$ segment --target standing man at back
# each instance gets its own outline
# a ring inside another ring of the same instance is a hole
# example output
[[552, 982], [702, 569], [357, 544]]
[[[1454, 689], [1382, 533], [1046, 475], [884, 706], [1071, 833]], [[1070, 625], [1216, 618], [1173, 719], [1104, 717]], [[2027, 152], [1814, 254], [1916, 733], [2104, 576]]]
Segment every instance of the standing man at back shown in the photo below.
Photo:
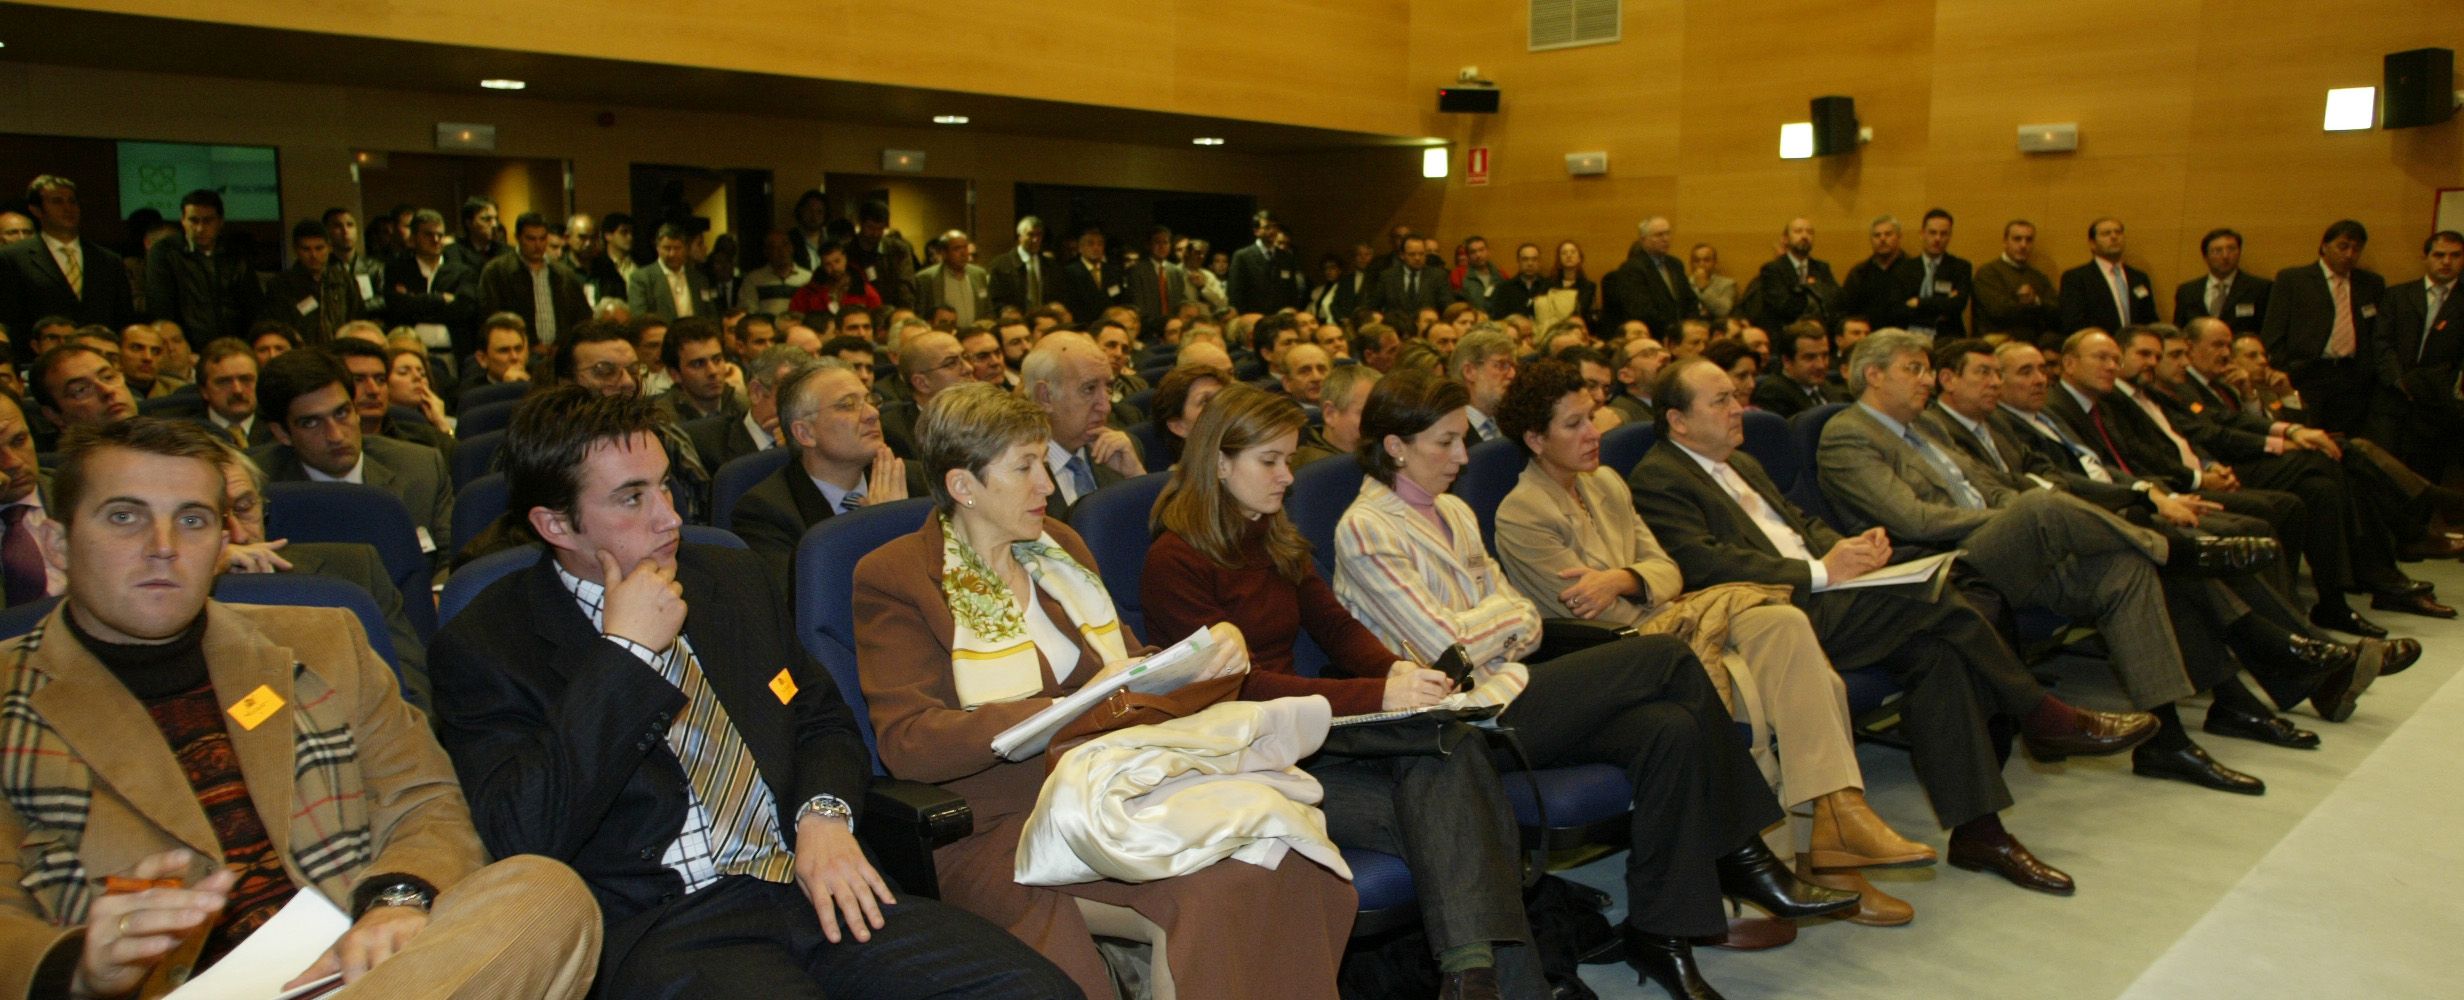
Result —
[[1954, 219], [1945, 209], [1933, 208], [1926, 213], [1920, 227], [1921, 253], [1916, 259], [1923, 273], [1917, 298], [1910, 307], [1909, 330], [1941, 340], [1957, 339], [1966, 336], [1966, 316], [1973, 289], [1973, 272], [1970, 262], [1947, 252], [1953, 229]]
[[147, 308], [154, 318], [176, 321], [194, 346], [222, 336], [245, 336], [249, 323], [260, 313], [261, 287], [251, 263], [218, 248], [225, 214], [222, 199], [216, 191], [201, 189], [184, 195], [180, 204], [181, 235], [157, 241], [148, 252], [145, 283]]
[[[1601, 329], [1617, 330], [1628, 320], [1640, 320], [1654, 336], [1667, 336], [1681, 319], [1703, 316], [1703, 309], [1683, 264], [1672, 256], [1673, 228], [1668, 218], [1655, 216], [1638, 224], [1639, 240], [1622, 265], [1600, 279]], [[1537, 284], [1526, 280], [1525, 287], [1508, 299], [1500, 300], [1516, 307], [1507, 311], [1529, 312], [1528, 300]], [[1538, 275], [1538, 249], [1533, 247], [1526, 276]], [[1499, 310], [1487, 310], [1495, 318]]]
[[1851, 267], [1834, 306], [1839, 315], [1865, 315], [1877, 329], [1913, 327], [1923, 280], [1923, 265], [1902, 252], [1902, 226], [1896, 218], [1888, 215], [1876, 218], [1869, 226], [1869, 241], [1872, 252], [1868, 259]]
[[2226, 323], [2236, 335], [2260, 333], [2264, 326], [2265, 306], [2272, 293], [2272, 281], [2241, 272], [2242, 237], [2232, 229], [2221, 228], [2209, 231], [2202, 239], [2201, 252], [2208, 273], [2176, 287], [2173, 325], [2187, 329], [2194, 318], [2213, 317]]
[[1979, 336], [2001, 335], [2035, 344], [2048, 353], [2057, 351], [2068, 331], [2061, 326], [2058, 285], [2031, 261], [2036, 227], [2025, 219], [2005, 223], [2001, 255], [1976, 270], [1974, 293], [1976, 301], [1976, 328]]
[[81, 239], [81, 208], [75, 183], [66, 177], [45, 174], [34, 179], [26, 190], [26, 209], [38, 225], [38, 236], [0, 249], [0, 321], [17, 339], [18, 361], [30, 360], [35, 323], [46, 316], [64, 316], [82, 325], [100, 325], [119, 330], [137, 319], [122, 259], [111, 251]]
[[1763, 266], [1756, 281], [1758, 292], [1751, 303], [1745, 304], [1744, 313], [1765, 330], [1781, 329], [1800, 318], [1824, 319], [1841, 290], [1828, 263], [1811, 257], [1816, 229], [1808, 218], [1792, 219], [1783, 229], [1784, 252]]
[[1017, 308], [1023, 313], [1051, 301], [1058, 286], [1048, 284], [1058, 265], [1052, 255], [1043, 250], [1046, 227], [1038, 217], [1028, 216], [1019, 220], [1016, 227], [1017, 243], [1013, 250], [987, 262], [993, 301], [996, 308], [1006, 307]]
[[693, 237], [678, 223], [660, 225], [656, 240], [657, 261], [653, 266], [637, 268], [628, 280], [628, 297], [630, 309], [635, 316], [655, 315], [671, 320], [716, 314], [720, 311], [706, 276], [687, 259]]
[[317, 221], [302, 219], [290, 231], [294, 263], [267, 283], [259, 320], [280, 321], [291, 328], [302, 346], [318, 346], [330, 342], [344, 325], [371, 315], [348, 266], [336, 267], [325, 226]]
[[1279, 222], [1271, 212], [1262, 209], [1253, 214], [1254, 243], [1233, 253], [1228, 283], [1228, 301], [1237, 313], [1270, 314], [1286, 308], [1299, 308], [1306, 303], [1296, 279], [1296, 262], [1290, 251], [1276, 248], [1281, 231]]
[[2144, 271], [2128, 266], [2124, 260], [2126, 240], [2122, 221], [2108, 216], [2092, 223], [2090, 230], [2092, 260], [2066, 271], [2061, 277], [2060, 298], [2061, 329], [2073, 332], [2091, 327], [2117, 332], [2129, 326], [2158, 323], [2159, 319], [2150, 277]]
[[591, 315], [589, 296], [575, 272], [553, 264], [548, 258], [549, 228], [546, 219], [536, 212], [525, 212], [514, 223], [516, 253], [498, 257], [488, 262], [479, 275], [480, 312], [491, 315], [507, 311], [523, 318], [536, 344], [553, 345], [560, 330], [587, 320]]
[[2311, 422], [2322, 429], [2345, 434], [2360, 434], [2372, 393], [2371, 357], [2375, 352], [2377, 317], [2387, 283], [2379, 274], [2356, 266], [2369, 237], [2361, 223], [2346, 218], [2331, 225], [2321, 239], [2316, 262], [2280, 270], [2271, 291], [2261, 335], [2271, 359], [2284, 368], [2301, 395]]
[[488, 262], [510, 253], [501, 238], [499, 209], [490, 199], [473, 197], [466, 200], [460, 211], [462, 230], [460, 239], [446, 249], [446, 255], [475, 274], [483, 270]]

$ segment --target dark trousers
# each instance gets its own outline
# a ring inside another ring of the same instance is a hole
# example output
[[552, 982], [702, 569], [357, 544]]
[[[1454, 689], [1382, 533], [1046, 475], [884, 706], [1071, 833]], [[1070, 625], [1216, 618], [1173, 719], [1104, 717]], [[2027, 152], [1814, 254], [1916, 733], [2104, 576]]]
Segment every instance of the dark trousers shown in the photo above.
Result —
[[2292, 382], [2301, 395], [2304, 409], [2310, 423], [2323, 429], [2344, 434], [2362, 434], [2372, 396], [2376, 393], [2372, 378], [2358, 357], [2339, 359], [2316, 358], [2292, 363], [2286, 370]]
[[1535, 768], [1598, 762], [1624, 768], [1633, 787], [1632, 832], [1626, 877], [1630, 923], [1648, 933], [1694, 937], [1726, 933], [1715, 862], [1785, 816], [1746, 749], [1735, 739], [1734, 723], [1700, 662], [1681, 640], [1668, 636], [1629, 637], [1531, 666], [1532, 683], [1499, 719], [1516, 730]]
[[2045, 692], [1987, 617], [1947, 587], [1938, 599], [1923, 600], [1885, 587], [1812, 594], [1804, 607], [1836, 669], [1846, 671], [1880, 666], [1903, 688], [1902, 729], [1911, 743], [1911, 763], [1943, 827], [1951, 827], [2008, 808], [2014, 800], [2001, 774], [2001, 760], [1987, 726], [1988, 715], [2022, 717], [2040, 705]]
[[1518, 830], [1489, 756], [1475, 735], [1444, 754], [1371, 758], [1313, 757], [1302, 766], [1324, 786], [1322, 806], [1330, 836], [1337, 844], [1401, 857], [1414, 876], [1425, 929], [1433, 951], [1482, 942], [1530, 943], [1531, 937], [1522, 902]]
[[2301, 499], [2306, 517], [2296, 529], [2304, 536], [2303, 550], [2311, 561], [2313, 578], [2322, 595], [2360, 590], [2383, 593], [2403, 586], [2405, 581], [2395, 566], [2392, 537], [2384, 525], [2364, 516], [2356, 501], [2354, 484], [2337, 462], [2320, 452], [2291, 451], [2281, 455], [2259, 456], [2231, 464], [2245, 487], [2288, 492]]
[[1026, 1000], [1084, 997], [1075, 984], [1050, 962], [997, 925], [931, 899], [901, 894], [897, 905], [883, 907], [884, 925], [861, 944], [841, 925], [842, 942], [833, 945], [823, 936], [815, 907], [796, 885], [732, 875], [634, 919], [651, 923], [626, 952], [604, 956], [597, 987], [604, 1000], [684, 1000], [688, 998], [862, 998], [866, 1000], [920, 1000], [924, 998]]

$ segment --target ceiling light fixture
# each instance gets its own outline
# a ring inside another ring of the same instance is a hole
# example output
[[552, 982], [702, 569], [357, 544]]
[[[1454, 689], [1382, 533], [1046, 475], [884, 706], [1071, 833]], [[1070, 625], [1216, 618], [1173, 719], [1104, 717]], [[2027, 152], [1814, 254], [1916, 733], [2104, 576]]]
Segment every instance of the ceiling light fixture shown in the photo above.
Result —
[[2330, 89], [2327, 93], [2323, 125], [2323, 130], [2334, 131], [2367, 130], [2372, 128], [2376, 109], [2376, 88], [2372, 87]]
[[965, 115], [955, 115], [945, 114], [934, 116], [932, 120], [937, 124], [950, 125], [963, 125], [970, 123], [970, 118]]
[[512, 91], [523, 90], [527, 86], [524, 80], [496, 78], [480, 80], [480, 86], [486, 89]]
[[1220, 137], [1197, 137], [1192, 140], [1193, 144], [1203, 146], [1219, 146], [1224, 145], [1226, 140]]

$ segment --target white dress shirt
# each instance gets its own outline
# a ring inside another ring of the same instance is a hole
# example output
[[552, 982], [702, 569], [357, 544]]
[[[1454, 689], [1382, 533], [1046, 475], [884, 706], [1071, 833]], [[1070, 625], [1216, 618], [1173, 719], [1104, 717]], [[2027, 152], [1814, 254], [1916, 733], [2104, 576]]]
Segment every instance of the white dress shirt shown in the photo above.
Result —
[[1810, 551], [1803, 537], [1784, 521], [1759, 493], [1754, 492], [1726, 461], [1714, 461], [1671, 440], [1682, 452], [1703, 468], [1752, 519], [1782, 556], [1807, 563], [1810, 577], [1809, 588], [1813, 593], [1827, 590], [1830, 582], [1826, 565]]
[[302, 466], [304, 472], [311, 481], [322, 482], [344, 482], [356, 484], [364, 484], [364, 472], [366, 464], [366, 456], [364, 450], [354, 465], [345, 475], [338, 477], [328, 475], [303, 461]]
[[668, 269], [661, 263], [662, 275], [668, 285], [675, 308], [675, 318], [685, 318], [696, 315], [692, 298], [689, 279], [684, 272]]

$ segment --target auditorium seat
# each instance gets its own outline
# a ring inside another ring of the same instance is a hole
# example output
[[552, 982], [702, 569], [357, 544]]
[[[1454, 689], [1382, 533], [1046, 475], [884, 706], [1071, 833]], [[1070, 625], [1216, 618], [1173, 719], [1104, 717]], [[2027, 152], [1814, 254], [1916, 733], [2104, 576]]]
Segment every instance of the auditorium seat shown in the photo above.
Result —
[[1162, 433], [1152, 421], [1142, 420], [1129, 426], [1125, 431], [1139, 449], [1142, 464], [1151, 469], [1163, 471], [1172, 463], [1167, 455]]
[[1134, 408], [1142, 414], [1147, 413], [1156, 391], [1152, 384], [1148, 388], [1138, 390], [1127, 395], [1122, 401], [1124, 405]]
[[1801, 473], [1811, 473], [1813, 451], [1799, 448], [1787, 419], [1766, 411], [1750, 410], [1743, 414], [1743, 450], [1758, 459], [1783, 495], [1794, 487]]
[[1334, 534], [1342, 515], [1359, 492], [1366, 477], [1358, 463], [1338, 457], [1311, 462], [1297, 472], [1286, 498], [1286, 512], [1303, 538], [1310, 543], [1320, 572], [1331, 585], [1335, 577]]
[[497, 403], [507, 403], [518, 401], [531, 390], [533, 384], [525, 380], [479, 385], [463, 391], [457, 400], [460, 416], [466, 418], [477, 408]]
[[488, 474], [491, 470], [496, 453], [505, 440], [506, 432], [500, 429], [462, 436], [451, 457], [452, 467], [451, 471], [457, 496], [471, 483]]
[[777, 473], [789, 460], [790, 449], [780, 446], [736, 458], [717, 469], [713, 475], [713, 507], [710, 520], [713, 527], [725, 529], [732, 527], [732, 509], [741, 498], [762, 480]]
[[[438, 616], [441, 624], [451, 620], [490, 585], [510, 574], [534, 564], [543, 549], [536, 543], [495, 552], [475, 560], [454, 571], [448, 578], [438, 597]], [[742, 550], [748, 545], [730, 532], [698, 525], [685, 525], [682, 529], [682, 540], [689, 543], [721, 546]]]
[[1613, 428], [1602, 436], [1600, 443], [1600, 460], [1603, 465], [1614, 470], [1620, 478], [1629, 478], [1635, 468], [1657, 441], [1656, 431], [1652, 423], [1632, 423]]
[[1457, 477], [1450, 491], [1465, 502], [1475, 515], [1485, 549], [1495, 554], [1495, 520], [1497, 509], [1515, 486], [1528, 459], [1516, 442], [1498, 439], [1480, 442], [1469, 449], [1467, 463]]
[[[358, 618], [372, 649], [398, 674], [401, 666], [389, 629], [371, 594], [348, 581], [311, 574], [281, 573], [259, 574], [224, 573], [215, 578], [212, 597], [222, 603], [345, 608]], [[0, 611], [0, 641], [16, 637], [30, 631], [63, 600], [55, 595]]]
[[391, 580], [403, 596], [406, 615], [423, 641], [431, 639], [438, 623], [431, 595], [429, 556], [421, 549], [418, 533], [407, 509], [398, 498], [382, 489], [360, 484], [333, 482], [273, 482], [265, 488], [267, 538], [301, 542], [354, 542], [375, 547]]
[[460, 437], [467, 438], [491, 431], [502, 430], [509, 425], [511, 415], [517, 404], [517, 399], [474, 405], [465, 397], [465, 411], [457, 419], [457, 433]]
[[1098, 571], [1122, 623], [1132, 635], [1151, 641], [1144, 622], [1140, 591], [1144, 560], [1153, 538], [1149, 531], [1150, 514], [1171, 474], [1156, 472], [1114, 483], [1080, 498], [1069, 511], [1069, 526], [1078, 532], [1096, 560]]
[[456, 494], [449, 551], [457, 554], [483, 532], [504, 513], [509, 499], [509, 484], [504, 474], [492, 472], [479, 477], [467, 485], [458, 487]]
[[[1843, 534], [1847, 533], [1844, 523], [1821, 493], [1818, 472], [1811, 460], [1791, 488], [1784, 492], [1785, 497], [1808, 515], [1819, 518]], [[1809, 456], [1817, 455], [1820, 438], [1825, 424], [1849, 404], [1832, 403], [1810, 409], [1799, 414], [1791, 423], [1791, 431], [1800, 453]]]
[[423, 426], [432, 426], [426, 415], [421, 409], [399, 405], [388, 405], [388, 412], [390, 419], [398, 423], [405, 423], [416, 424]]

